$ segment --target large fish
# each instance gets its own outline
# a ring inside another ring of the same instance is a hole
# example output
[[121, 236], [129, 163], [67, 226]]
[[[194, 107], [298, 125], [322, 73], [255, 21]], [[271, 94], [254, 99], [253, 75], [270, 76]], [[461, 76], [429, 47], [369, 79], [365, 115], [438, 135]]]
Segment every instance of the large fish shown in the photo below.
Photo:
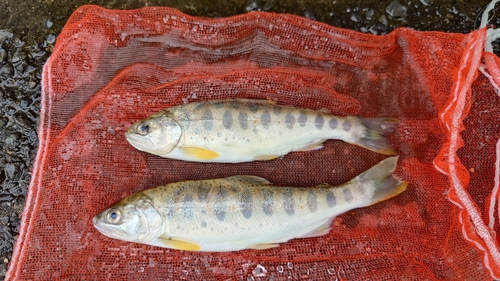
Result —
[[310, 188], [290, 187], [278, 187], [261, 178], [252, 176], [235, 176], [219, 179], [177, 182], [145, 190], [126, 197], [93, 217], [93, 224], [102, 234], [115, 239], [175, 249], [193, 251], [236, 251], [246, 249], [268, 249], [294, 238], [313, 237], [327, 234], [331, 227], [332, 220], [338, 215], [350, 210], [368, 206], [397, 195], [406, 189], [407, 182], [398, 180], [392, 176], [398, 157], [392, 157], [382, 161], [345, 184], [336, 187], [326, 184], [321, 184]]
[[384, 154], [392, 155], [396, 153], [384, 135], [393, 128], [396, 120], [392, 118], [363, 118], [351, 116], [343, 117], [330, 115], [324, 112], [277, 105], [267, 101], [242, 99], [223, 100], [196, 102], [169, 108], [134, 124], [126, 133], [126, 139], [133, 146], [139, 150], [165, 157], [190, 161], [232, 163], [274, 159], [293, 151], [305, 151], [321, 148], [324, 141], [328, 139], [338, 139]]

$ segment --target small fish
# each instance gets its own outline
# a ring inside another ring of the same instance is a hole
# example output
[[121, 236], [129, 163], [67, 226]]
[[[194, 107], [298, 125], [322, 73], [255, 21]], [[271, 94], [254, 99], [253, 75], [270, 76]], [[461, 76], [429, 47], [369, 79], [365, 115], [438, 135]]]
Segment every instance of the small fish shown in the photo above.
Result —
[[242, 99], [228, 99], [190, 103], [166, 109], [132, 125], [125, 135], [128, 142], [139, 150], [164, 157], [188, 161], [233, 163], [275, 159], [292, 151], [306, 151], [323, 148], [322, 143], [328, 139], [338, 139], [382, 154], [395, 155], [394, 150], [384, 135], [395, 127], [396, 118], [364, 118], [351, 116], [341, 117], [328, 114], [324, 112], [277, 105], [269, 101]]
[[177, 182], [145, 190], [126, 197], [93, 217], [93, 224], [102, 234], [116, 239], [174, 249], [190, 251], [226, 252], [247, 249], [269, 249], [295, 238], [315, 237], [327, 234], [330, 230], [333, 219], [338, 215], [353, 209], [369, 206], [397, 195], [406, 190], [407, 182], [398, 180], [392, 176], [396, 166], [398, 157], [392, 157], [384, 160], [345, 184], [336, 187], [326, 184], [322, 184], [309, 188], [273, 186], [268, 180], [253, 176], [235, 176], [219, 179]]

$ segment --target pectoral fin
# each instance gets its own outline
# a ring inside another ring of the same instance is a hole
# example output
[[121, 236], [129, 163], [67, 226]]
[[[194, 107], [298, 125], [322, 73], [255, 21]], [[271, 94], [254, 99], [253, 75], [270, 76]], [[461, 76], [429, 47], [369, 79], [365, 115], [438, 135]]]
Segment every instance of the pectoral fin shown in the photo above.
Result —
[[214, 159], [219, 157], [219, 153], [216, 152], [205, 148], [197, 147], [180, 147], [180, 150], [185, 154], [194, 158], [201, 160], [209, 160]]
[[264, 243], [262, 244], [256, 244], [249, 247], [247, 248], [257, 250], [263, 250], [278, 247], [279, 245], [280, 244], [270, 243]]
[[162, 244], [167, 248], [168, 248], [187, 251], [197, 251], [201, 249], [201, 246], [197, 244], [176, 239], [170, 238], [160, 237], [159, 236], [158, 241]]

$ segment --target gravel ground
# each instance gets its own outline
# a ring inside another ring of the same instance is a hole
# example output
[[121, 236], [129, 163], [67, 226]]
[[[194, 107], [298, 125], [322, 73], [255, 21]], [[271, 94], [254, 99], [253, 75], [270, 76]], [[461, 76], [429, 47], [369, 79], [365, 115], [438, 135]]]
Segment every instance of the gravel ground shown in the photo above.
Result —
[[[138, 0], [121, 1], [117, 0], [40, 0], [10, 1], [2, 0], [0, 4], [0, 43], [0, 244], [0, 277], [4, 277], [12, 252], [12, 248], [20, 227], [20, 220], [31, 175], [32, 164], [37, 150], [37, 126], [40, 110], [40, 81], [43, 64], [50, 55], [57, 37], [69, 16], [79, 6], [86, 4], [95, 4], [114, 9], [129, 9], [147, 6], [168, 6], [176, 8], [187, 14], [208, 17], [222, 17], [254, 11], [265, 11], [296, 14], [336, 26], [381, 35], [403, 26], [424, 30], [467, 33], [478, 27], [481, 13], [489, 1], [445, 0], [438, 1], [430, 0], [350, 0], [325, 1], [321, 0], [270, 1], [246, 0], [188, 0], [184, 1]], [[491, 23], [499, 26], [500, 18], [495, 18]]]

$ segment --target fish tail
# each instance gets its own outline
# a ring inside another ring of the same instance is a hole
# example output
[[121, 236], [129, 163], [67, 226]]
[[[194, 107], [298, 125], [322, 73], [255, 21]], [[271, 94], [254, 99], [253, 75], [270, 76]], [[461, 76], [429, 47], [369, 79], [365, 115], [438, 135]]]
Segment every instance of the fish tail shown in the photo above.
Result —
[[397, 119], [393, 118], [359, 118], [360, 122], [365, 128], [364, 133], [361, 138], [356, 141], [356, 144], [360, 146], [378, 153], [388, 155], [396, 155], [396, 152], [392, 146], [389, 141], [385, 136], [385, 134], [394, 130], [397, 123]]
[[373, 186], [374, 190], [368, 205], [372, 205], [396, 196], [406, 190], [408, 182], [399, 180], [392, 175], [396, 168], [398, 157], [394, 156], [383, 160], [365, 172], [356, 177], [356, 181], [360, 183]]

